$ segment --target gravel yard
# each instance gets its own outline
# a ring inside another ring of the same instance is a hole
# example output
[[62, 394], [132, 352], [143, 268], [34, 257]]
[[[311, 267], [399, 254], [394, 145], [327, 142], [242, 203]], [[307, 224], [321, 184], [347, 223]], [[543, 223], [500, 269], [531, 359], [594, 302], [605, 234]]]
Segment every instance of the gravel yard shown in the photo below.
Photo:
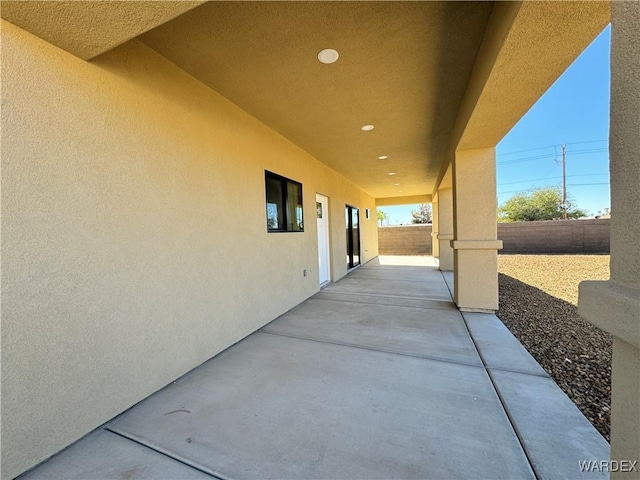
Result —
[[610, 420], [610, 384], [612, 345], [611, 336], [580, 318], [577, 313], [578, 284], [585, 279], [604, 280], [609, 279], [609, 255], [506, 255], [499, 255], [499, 309], [497, 315], [606, 439], [609, 440]]

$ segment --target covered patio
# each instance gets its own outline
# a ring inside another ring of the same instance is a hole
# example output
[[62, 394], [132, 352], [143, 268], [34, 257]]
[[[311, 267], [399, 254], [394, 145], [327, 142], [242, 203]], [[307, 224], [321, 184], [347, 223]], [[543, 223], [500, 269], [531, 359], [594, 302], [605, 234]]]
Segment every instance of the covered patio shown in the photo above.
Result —
[[452, 274], [439, 271], [434, 257], [378, 257], [326, 288], [266, 326], [123, 413], [40, 466], [24, 475], [21, 479], [52, 478], [78, 479], [95, 478], [350, 478], [601, 478], [608, 474], [580, 472], [580, 462], [609, 459], [609, 445], [493, 313], [461, 313], [451, 300]]
[[[640, 2], [408, 2], [28, 1], [1, 0], [2, 263], [2, 478], [15, 478], [53, 457], [30, 476], [188, 477], [189, 473], [224, 477], [576, 477], [580, 460], [637, 461], [640, 453], [640, 225], [639, 221]], [[498, 304], [495, 146], [609, 22], [611, 26], [610, 178], [611, 182], [611, 279], [580, 284], [579, 315], [613, 335], [611, 456], [601, 438], [492, 315]], [[395, 266], [379, 256], [375, 211], [380, 206], [433, 203], [433, 262]], [[638, 478], [638, 470], [618, 474]]]

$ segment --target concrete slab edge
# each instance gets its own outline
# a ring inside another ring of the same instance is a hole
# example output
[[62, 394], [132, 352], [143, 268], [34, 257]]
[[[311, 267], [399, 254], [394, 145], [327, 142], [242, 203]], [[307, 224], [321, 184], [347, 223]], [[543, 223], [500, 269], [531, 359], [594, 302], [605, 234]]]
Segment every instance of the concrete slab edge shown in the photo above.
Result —
[[[477, 327], [472, 328], [469, 322], [473, 323], [473, 315], [482, 312], [466, 312], [461, 310], [462, 317], [468, 332], [485, 366], [489, 370], [508, 371], [512, 372], [545, 377], [550, 377], [548, 373], [541, 367], [539, 363], [520, 342], [494, 313], [482, 313], [482, 315], [486, 315], [500, 327], [504, 333], [502, 340], [504, 346], [503, 350], [509, 350], [505, 342], [509, 342], [517, 348], [520, 352], [520, 361], [524, 361], [530, 365], [524, 367], [509, 365], [508, 367], [496, 365], [487, 358], [487, 353], [482, 345], [482, 340], [476, 337], [481, 334], [476, 331]], [[503, 338], [505, 334], [508, 338]], [[515, 354], [512, 349], [512, 354]]]
[[417, 354], [413, 354], [401, 352], [389, 349], [385, 349], [356, 344], [345, 342], [338, 342], [308, 337], [299, 336], [277, 332], [272, 332], [267, 330], [261, 329], [257, 333], [279, 336], [301, 340], [346, 347], [354, 348], [386, 354], [408, 357], [459, 365], [477, 368], [484, 368], [482, 364], [474, 364], [436, 357]]
[[231, 478], [219, 472], [214, 471], [204, 466], [196, 464], [188, 459], [182, 456], [157, 445], [137, 435], [122, 431], [114, 427], [107, 426], [103, 429], [111, 433], [149, 449], [193, 469], [197, 470], [210, 476], [216, 480], [231, 480]]
[[491, 372], [487, 369], [487, 373], [505, 414], [513, 430], [530, 467], [537, 480], [543, 478], [540, 472], [536, 468], [534, 460], [531, 455], [524, 439], [523, 434], [518, 427], [507, 405], [506, 401], [502, 395]]
[[[421, 306], [413, 305], [409, 306], [401, 305], [384, 305], [387, 306], [403, 308], [413, 308], [427, 310], [437, 310], [452, 311], [452, 306]], [[348, 303], [353, 303], [367, 305], [380, 305], [379, 303], [373, 302], [350, 300], [331, 299], [319, 297], [311, 297], [317, 300], [330, 301]], [[330, 292], [324, 292], [322, 293], [330, 294]], [[434, 302], [439, 302], [436, 300], [431, 300]]]
[[[385, 294], [377, 294], [373, 296], [390, 298], [407, 299], [412, 299], [438, 301], [445, 301], [441, 300], [429, 299], [424, 297], [416, 296], [393, 295]], [[337, 292], [323, 290], [322, 293], [329, 294], [333, 293], [337, 293], [347, 295], [365, 295], [359, 292], [347, 292], [343, 291]]]
[[541, 478], [538, 471], [535, 469], [533, 460], [530, 456], [525, 444], [524, 439], [516, 426], [514, 418], [511, 415], [508, 409], [505, 401], [498, 388], [495, 380], [489, 369], [488, 369], [484, 358], [481, 354], [477, 344], [462, 313], [460, 313], [468, 335], [481, 361], [491, 383], [493, 389], [499, 401], [503, 411], [507, 418], [517, 440], [533, 474], [537, 479]]

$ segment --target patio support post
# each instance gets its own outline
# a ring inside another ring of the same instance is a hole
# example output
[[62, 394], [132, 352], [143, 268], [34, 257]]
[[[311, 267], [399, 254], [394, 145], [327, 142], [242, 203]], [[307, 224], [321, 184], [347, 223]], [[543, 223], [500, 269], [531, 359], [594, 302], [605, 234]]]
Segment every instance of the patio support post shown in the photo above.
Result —
[[450, 242], [454, 255], [454, 301], [461, 310], [469, 311], [492, 312], [498, 309], [497, 251], [502, 248], [502, 241], [497, 240], [496, 197], [495, 148], [483, 148], [456, 152], [453, 164], [453, 189], [454, 239]]
[[435, 258], [439, 258], [439, 245], [438, 236], [439, 226], [438, 203], [439, 201], [437, 191], [432, 197], [432, 231], [431, 235], [432, 251], [432, 256]]
[[[618, 462], [619, 470], [611, 473], [612, 478], [640, 478], [640, 255], [640, 223], [637, 218], [640, 211], [640, 135], [640, 56], [640, 2], [610, 2], [612, 28], [611, 57], [610, 145], [611, 219], [611, 234], [610, 281], [585, 281], [580, 284], [578, 307], [579, 314], [588, 321], [613, 335], [611, 434], [611, 460]], [[632, 472], [629, 466], [629, 462], [638, 462]]]
[[453, 192], [451, 186], [447, 187], [440, 187], [438, 190], [438, 207], [439, 211], [438, 216], [438, 229], [439, 257], [439, 269], [442, 271], [451, 271], [454, 269], [453, 256], [453, 250], [450, 245], [450, 242], [453, 238]]

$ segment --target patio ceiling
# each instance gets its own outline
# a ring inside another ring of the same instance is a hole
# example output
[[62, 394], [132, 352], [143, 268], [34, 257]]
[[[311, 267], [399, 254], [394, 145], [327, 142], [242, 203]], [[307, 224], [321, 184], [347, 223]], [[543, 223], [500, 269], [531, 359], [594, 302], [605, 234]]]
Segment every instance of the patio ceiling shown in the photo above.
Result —
[[[492, 3], [404, 2], [212, 2], [197, 8], [141, 36], [143, 42], [377, 198], [430, 194], [435, 184], [442, 160], [492, 8]], [[326, 48], [336, 49], [340, 55], [337, 63], [326, 65], [318, 62], [317, 53]], [[374, 124], [375, 130], [365, 132], [360, 129], [365, 124]]]
[[[142, 42], [285, 137], [375, 197], [378, 204], [397, 204], [408, 198], [413, 202], [428, 198], [442, 178], [456, 148], [468, 149], [494, 146], [608, 22], [608, 4], [604, 2], [318, 2], [130, 2], [97, 0], [93, 1], [2, 1], [2, 17], [78, 56], [88, 60], [136, 36]], [[326, 65], [318, 62], [317, 53], [328, 47], [340, 52], [336, 63]], [[360, 130], [365, 123], [376, 127], [370, 132]]]

